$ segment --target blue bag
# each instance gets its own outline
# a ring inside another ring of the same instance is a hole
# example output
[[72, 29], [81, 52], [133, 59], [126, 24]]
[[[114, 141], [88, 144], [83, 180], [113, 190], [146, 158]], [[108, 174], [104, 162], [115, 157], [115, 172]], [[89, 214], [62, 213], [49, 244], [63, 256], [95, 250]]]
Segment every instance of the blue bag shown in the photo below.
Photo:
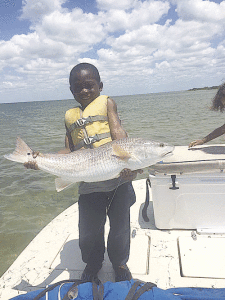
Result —
[[61, 296], [61, 300], [68, 292], [74, 284], [77, 285], [83, 283], [81, 280], [66, 280], [55, 283], [49, 286], [44, 289], [40, 289], [35, 291], [29, 292], [26, 294], [19, 295], [13, 298], [9, 299], [10, 300], [36, 300], [34, 299], [41, 300], [46, 300], [46, 299], [50, 300], [54, 299], [58, 300]]
[[218, 289], [202, 288], [173, 288], [165, 290], [157, 288], [155, 284], [132, 279], [131, 281], [113, 282], [107, 282], [103, 285], [100, 281], [98, 284], [95, 282], [84, 282], [80, 280], [65, 280], [49, 286], [45, 289], [35, 291], [22, 295], [16, 296], [10, 300], [67, 300], [73, 299], [76, 300], [135, 300], [144, 300], [225, 300], [225, 288]]
[[[113, 283], [114, 282], [107, 282], [103, 285], [100, 281], [98, 284], [95, 282], [87, 282], [85, 283], [80, 280], [65, 280], [49, 286], [45, 289], [35, 291], [25, 294], [17, 296], [11, 299], [12, 300], [67, 300], [71, 299], [82, 300], [116, 300], [116, 299], [120, 300], [124, 299], [129, 300], [133, 300], [138, 299], [142, 300], [146, 299], [151, 300], [155, 299], [153, 295], [152, 289], [156, 285], [148, 282], [147, 283], [137, 280], [125, 281]], [[174, 298], [169, 297], [165, 298], [165, 299], [169, 300]], [[160, 300], [164, 300], [161, 296]]]

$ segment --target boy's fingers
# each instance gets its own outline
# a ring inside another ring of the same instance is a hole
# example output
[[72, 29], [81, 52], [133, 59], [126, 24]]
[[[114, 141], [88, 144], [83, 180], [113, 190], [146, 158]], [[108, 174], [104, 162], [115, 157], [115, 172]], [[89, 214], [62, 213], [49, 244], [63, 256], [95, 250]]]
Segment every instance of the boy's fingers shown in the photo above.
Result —
[[36, 162], [26, 162], [25, 164], [24, 162], [24, 167], [27, 167], [25, 168], [30, 169], [39, 170], [38, 165], [37, 166]]
[[120, 174], [120, 176], [124, 179], [128, 180], [132, 180], [137, 176], [137, 172], [138, 173], [142, 174], [143, 172], [143, 170], [141, 169], [133, 171], [129, 169], [123, 169]]

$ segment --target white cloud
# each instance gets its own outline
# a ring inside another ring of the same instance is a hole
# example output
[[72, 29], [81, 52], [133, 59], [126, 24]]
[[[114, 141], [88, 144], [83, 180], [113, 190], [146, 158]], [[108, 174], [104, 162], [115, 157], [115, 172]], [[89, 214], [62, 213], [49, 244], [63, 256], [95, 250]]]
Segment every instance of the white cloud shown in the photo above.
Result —
[[223, 1], [219, 4], [216, 3], [211, 1], [193, 0], [187, 0], [185, 1], [181, 0], [177, 0], [177, 12], [180, 17], [184, 20], [193, 20], [204, 22], [224, 22], [225, 20], [225, 1]]
[[157, 69], [161, 69], [165, 70], [169, 68], [170, 68], [170, 64], [166, 61], [164, 61], [160, 63], [156, 63], [156, 67]]
[[11, 82], [3, 82], [3, 86], [5, 86], [7, 88], [12, 88], [13, 87], [13, 83]]
[[[37, 75], [32, 80], [40, 83], [41, 78], [45, 82], [49, 82], [50, 74], [54, 74], [55, 80], [59, 80], [60, 76], [68, 76], [70, 67], [77, 62], [81, 54], [91, 49], [95, 43], [100, 42], [105, 36], [105, 32], [102, 24], [97, 15], [91, 14], [84, 14], [81, 9], [75, 9], [70, 12], [57, 10], [42, 16], [41, 22], [34, 22], [32, 25], [33, 32], [26, 34], [16, 35], [9, 41], [0, 41], [0, 67], [3, 68], [8, 65], [20, 74]], [[43, 78], [45, 73], [47, 79]], [[59, 71], [64, 69], [64, 73]]]
[[111, 32], [119, 30], [133, 30], [139, 28], [144, 25], [148, 24], [152, 24], [159, 21], [162, 16], [168, 13], [169, 7], [169, 2], [157, 1], [154, 2], [150, 1], [143, 1], [145, 2], [137, 1], [131, 11], [122, 10], [118, 8], [114, 9], [110, 9], [107, 13], [102, 13], [101, 16], [106, 19], [106, 29]]
[[155, 49], [162, 43], [164, 43], [163, 39], [161, 37], [165, 38], [164, 33], [164, 26], [160, 26], [160, 25], [155, 24], [153, 25], [149, 25], [143, 26], [135, 30], [129, 31], [128, 31], [124, 34], [119, 36], [118, 38], [114, 38], [112, 37], [107, 40], [108, 44], [114, 49], [122, 51], [127, 50], [133, 48], [140, 49], [140, 51], [143, 51], [143, 47], [145, 47], [145, 49], [148, 49], [148, 53], [153, 51]]
[[47, 15], [55, 11], [61, 11], [62, 9], [61, 5], [67, 1], [65, 0], [23, 0], [22, 3], [23, 5], [21, 19], [27, 19], [33, 22], [39, 21], [45, 15]]
[[12, 58], [12, 57], [20, 55], [21, 49], [11, 41], [7, 42], [3, 41], [0, 41], [0, 60], [6, 60]]
[[6, 81], [8, 82], [3, 82], [3, 87], [7, 89], [23, 88], [27, 86], [27, 84], [23, 82], [16, 82]]
[[78, 48], [82, 53], [88, 50], [89, 46], [99, 42], [105, 37], [105, 31], [101, 21], [99, 17], [91, 13], [87, 14], [83, 13], [82, 9], [75, 9], [71, 12], [64, 13], [57, 11], [54, 12], [49, 15], [43, 17], [42, 23], [37, 25], [35, 29], [40, 35], [46, 36], [50, 39], [56, 41], [65, 43], [67, 45], [73, 45], [76, 52]]
[[104, 10], [117, 9], [127, 10], [134, 7], [134, 5], [139, 1], [135, 0], [125, 0], [121, 1], [115, 0], [96, 0], [98, 6], [100, 10]]
[[[120, 75], [127, 78], [126, 84], [128, 85], [132, 76], [136, 78], [136, 86], [143, 87], [143, 81], [146, 85], [150, 77], [153, 85], [158, 79], [164, 83], [174, 80], [180, 82], [182, 78], [193, 78], [202, 76], [202, 78], [211, 77], [215, 77], [213, 69], [222, 69], [220, 65], [222, 63], [214, 57], [225, 56], [224, 46], [219, 45], [218, 47], [212, 45], [212, 40], [223, 32], [223, 24], [212, 22], [205, 22], [193, 19], [187, 20], [178, 19], [173, 25], [168, 21], [164, 25], [152, 24], [141, 26], [132, 30], [128, 30], [123, 34], [118, 37], [111, 36], [107, 41], [110, 49], [102, 49], [98, 51], [100, 61], [114, 61], [109, 65], [108, 70], [115, 67], [123, 70], [117, 74], [117, 78], [121, 79]], [[221, 71], [217, 74], [221, 77]]]
[[[182, 82], [187, 78], [190, 83], [192, 78], [201, 77], [201, 81], [218, 78], [224, 78], [225, 56], [225, 39], [224, 34], [225, 0], [219, 4], [211, 1], [195, 0], [160, 0], [127, 0], [118, 2], [117, 0], [97, 0], [99, 10], [98, 13], [84, 13], [80, 8], [68, 9], [62, 8], [62, 4], [66, 4], [66, 0], [28, 0], [23, 2], [22, 18], [26, 18], [32, 21], [29, 34], [14, 35], [9, 41], [0, 40], [0, 70], [6, 71], [0, 73], [1, 91], [16, 88], [25, 89], [31, 92], [36, 89], [41, 101], [47, 89], [53, 92], [51, 99], [57, 98], [63, 94], [70, 96], [68, 85], [68, 75], [70, 70], [76, 63], [85, 61], [95, 64], [99, 69], [106, 90], [110, 95], [119, 94], [149, 92], [155, 86], [173, 87], [179, 84], [182, 90]], [[177, 10], [178, 19], [169, 11], [172, 3]], [[54, 84], [57, 84], [57, 93], [54, 94]], [[170, 19], [165, 20], [168, 13], [170, 13]], [[14, 79], [10, 78], [13, 73]]]
[[135, 30], [126, 32], [117, 38], [111, 37], [107, 41], [107, 42], [111, 49], [102, 49], [98, 52], [101, 57], [104, 55], [104, 52], [109, 53], [111, 57], [117, 57], [118, 62], [118, 52], [121, 56], [121, 60], [124, 59], [123, 55], [125, 51], [128, 60], [132, 60], [141, 56], [152, 57], [163, 60], [165, 58], [170, 60], [177, 59], [181, 59], [186, 56], [193, 55], [199, 56], [207, 54], [207, 49], [211, 48], [210, 39], [214, 36], [216, 36], [221, 29], [220, 25], [210, 24], [205, 24], [194, 21], [185, 21], [179, 20], [172, 26], [155, 24], [143, 26]]

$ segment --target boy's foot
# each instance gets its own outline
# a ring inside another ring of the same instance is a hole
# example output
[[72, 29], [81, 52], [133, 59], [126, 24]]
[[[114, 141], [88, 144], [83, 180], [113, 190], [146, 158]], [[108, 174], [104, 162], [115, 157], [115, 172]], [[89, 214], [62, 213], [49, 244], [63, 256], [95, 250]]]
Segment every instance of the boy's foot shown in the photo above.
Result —
[[97, 276], [97, 272], [98, 273], [102, 266], [101, 264], [98, 268], [97, 266], [97, 268], [89, 265], [87, 264], [82, 274], [81, 279], [83, 281], [87, 282], [91, 282], [95, 281], [98, 285], [99, 280]]
[[115, 280], [116, 282], [123, 281], [130, 281], [132, 279], [132, 275], [129, 269], [126, 264], [119, 266], [114, 268], [115, 274]]

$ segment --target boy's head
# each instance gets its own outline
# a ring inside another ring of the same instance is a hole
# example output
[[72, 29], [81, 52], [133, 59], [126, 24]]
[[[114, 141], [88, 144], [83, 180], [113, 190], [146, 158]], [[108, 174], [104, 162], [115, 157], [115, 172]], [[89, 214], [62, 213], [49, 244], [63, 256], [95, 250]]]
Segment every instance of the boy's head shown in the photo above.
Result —
[[99, 73], [97, 69], [94, 65], [87, 63], [80, 63], [73, 68], [70, 73], [69, 81], [70, 85], [70, 89], [74, 97], [82, 106], [84, 108], [100, 95], [101, 90], [102, 92], [103, 85], [101, 81]]

